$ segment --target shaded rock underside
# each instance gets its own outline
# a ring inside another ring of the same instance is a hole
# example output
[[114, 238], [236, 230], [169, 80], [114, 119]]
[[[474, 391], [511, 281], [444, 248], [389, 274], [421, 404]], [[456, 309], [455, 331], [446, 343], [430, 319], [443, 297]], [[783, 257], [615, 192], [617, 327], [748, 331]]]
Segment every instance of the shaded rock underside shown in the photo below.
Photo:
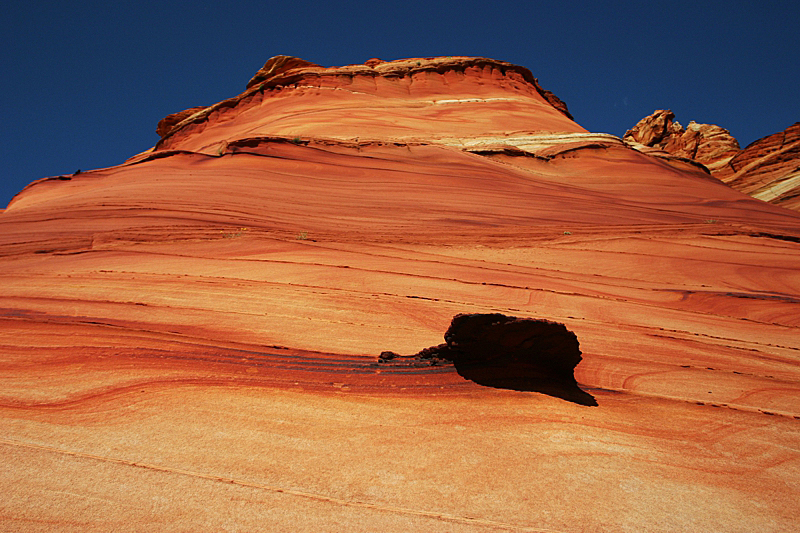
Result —
[[577, 337], [562, 324], [540, 319], [510, 317], [499, 313], [487, 314], [459, 314], [454, 317], [445, 335], [445, 343], [424, 349], [413, 356], [404, 357], [390, 351], [381, 352], [379, 363], [408, 365], [423, 362], [437, 366], [445, 362], [452, 363], [460, 375], [478, 384], [503, 389], [540, 392], [584, 405], [598, 405], [594, 398], [580, 389], [574, 377], [574, 369], [581, 360], [581, 354]]

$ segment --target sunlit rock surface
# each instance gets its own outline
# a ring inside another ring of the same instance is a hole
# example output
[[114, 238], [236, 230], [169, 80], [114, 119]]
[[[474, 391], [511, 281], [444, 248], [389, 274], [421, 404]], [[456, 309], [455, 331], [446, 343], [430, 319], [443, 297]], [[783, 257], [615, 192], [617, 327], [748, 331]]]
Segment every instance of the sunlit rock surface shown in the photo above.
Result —
[[424, 349], [412, 356], [402, 356], [390, 351], [382, 352], [377, 362], [393, 365], [431, 365], [452, 364], [461, 376], [480, 385], [504, 389], [541, 392], [582, 405], [597, 406], [595, 398], [581, 389], [574, 377], [575, 368], [582, 359], [577, 337], [562, 324], [542, 319], [511, 317], [498, 313], [456, 314], [444, 336], [445, 343]]
[[[800, 489], [800, 214], [748, 197], [713, 178], [694, 162], [650, 157], [612, 136], [588, 132], [570, 119], [562, 102], [540, 87], [527, 69], [488, 59], [455, 57], [390, 61], [325, 69], [294, 58], [269, 61], [242, 95], [166, 122], [158, 145], [119, 166], [41, 180], [19, 193], [0, 216], [0, 380], [2, 529], [11, 531], [272, 530], [311, 531], [790, 531], [798, 524]], [[458, 313], [492, 313], [557, 322], [581, 341], [574, 380], [597, 406], [541, 392], [481, 385], [450, 365], [378, 364], [380, 352], [411, 354], [438, 343]]]
[[749, 145], [730, 161], [726, 173], [720, 177], [732, 187], [747, 193], [755, 197], [783, 207], [800, 211], [800, 122], [797, 122], [784, 131], [765, 137]]
[[681, 159], [695, 161], [703, 165], [714, 175], [730, 161], [740, 150], [738, 143], [727, 130], [715, 125], [690, 122], [686, 129], [674, 120], [675, 116], [671, 110], [657, 110], [651, 115], [644, 118], [623, 136], [627, 144], [645, 153], [666, 159]]
[[791, 209], [800, 210], [800, 121], [785, 130], [753, 142], [744, 149], [740, 149], [738, 143], [727, 130], [715, 125], [690, 122], [686, 130], [674, 120], [674, 113], [668, 110], [658, 110], [643, 119], [623, 136], [625, 143], [644, 153], [670, 161], [693, 161], [706, 167], [711, 175], [740, 191], [765, 201]]

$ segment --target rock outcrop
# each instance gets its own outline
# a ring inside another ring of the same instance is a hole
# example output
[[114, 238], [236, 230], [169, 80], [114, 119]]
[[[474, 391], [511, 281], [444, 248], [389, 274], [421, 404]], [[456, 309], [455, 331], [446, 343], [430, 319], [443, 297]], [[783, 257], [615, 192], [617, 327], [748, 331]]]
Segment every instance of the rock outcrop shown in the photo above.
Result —
[[739, 153], [739, 144], [727, 130], [715, 125], [697, 123], [693, 121], [684, 129], [678, 122], [674, 121], [675, 115], [671, 110], [657, 110], [651, 115], [644, 118], [623, 136], [623, 140], [641, 151], [658, 157], [688, 159], [704, 165], [713, 175]]
[[293, 70], [313, 68], [320, 68], [320, 65], [292, 56], [280, 55], [270, 58], [264, 65], [251, 79], [247, 84], [248, 89], [257, 84], [264, 82]]
[[[730, 189], [692, 159], [648, 157], [614, 136], [588, 132], [522, 67], [486, 58], [414, 58], [326, 68], [293, 58], [271, 59], [244, 93], [208, 107], [189, 110], [164, 122], [157, 145], [117, 166], [44, 179], [29, 184], [0, 214], [0, 494], [0, 530], [161, 531], [582, 531], [791, 531], [800, 523], [797, 434], [800, 411], [800, 215]], [[792, 132], [755, 150], [766, 161], [791, 152]], [[665, 134], [639, 136], [655, 147], [675, 132], [664, 118]], [[713, 136], [703, 134], [690, 151], [696, 157]], [[412, 354], [427, 345], [435, 348], [406, 359], [381, 350]], [[446, 351], [434, 354], [447, 325]]]
[[692, 161], [702, 164], [713, 176], [740, 191], [762, 200], [791, 209], [800, 210], [800, 123], [796, 123], [783, 131], [757, 140], [741, 151], [737, 142], [727, 130], [715, 125], [690, 123], [685, 130], [679, 123], [674, 121], [674, 113], [668, 110], [657, 110], [626, 132], [623, 138], [628, 145], [644, 153], [669, 160]]
[[[477, 138], [505, 140], [512, 133], [548, 132], [587, 133], [571, 117], [564, 102], [541, 86], [528, 69], [505, 62], [484, 58], [457, 57], [409, 59], [394, 61], [368, 60], [368, 64], [326, 68], [289, 56], [275, 56], [250, 81], [242, 94], [196, 112], [192, 109], [167, 117], [171, 126], [156, 146], [157, 150], [189, 150], [213, 153], [229, 143], [253, 137], [278, 136], [289, 138], [327, 138], [339, 141], [382, 140], [409, 142], [436, 140], [443, 142], [459, 143]], [[183, 117], [178, 123], [169, 117]]]
[[197, 106], [199, 107], [194, 107], [178, 112], [169, 115], [160, 120], [157, 125], [156, 132], [160, 137], [164, 137], [166, 135], [178, 124], [197, 113], [206, 109], [206, 106]]
[[732, 187], [762, 200], [791, 209], [800, 211], [800, 122], [797, 122], [784, 131], [765, 137], [750, 144], [729, 161], [724, 173], [719, 177]]

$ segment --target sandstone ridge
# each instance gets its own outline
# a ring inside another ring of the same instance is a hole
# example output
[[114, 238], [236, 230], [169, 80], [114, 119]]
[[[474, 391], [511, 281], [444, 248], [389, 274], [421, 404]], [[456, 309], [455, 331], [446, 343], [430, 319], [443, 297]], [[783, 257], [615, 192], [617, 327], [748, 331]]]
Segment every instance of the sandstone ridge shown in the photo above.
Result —
[[[327, 68], [291, 56], [275, 56], [269, 60], [250, 81], [242, 94], [204, 109], [195, 108], [175, 114], [158, 131], [162, 137], [155, 149], [172, 149], [185, 146], [190, 138], [200, 135], [204, 141], [210, 141], [209, 129], [227, 140], [233, 126], [245, 131], [251, 125], [243, 120], [259, 120], [258, 131], [271, 124], [270, 134], [340, 137], [350, 128], [337, 128], [356, 118], [361, 127], [348, 138], [364, 137], [363, 131], [372, 121], [373, 136], [388, 124], [387, 119], [393, 119], [399, 132], [391, 131], [390, 136], [431, 138], [444, 132], [454, 133], [467, 127], [467, 117], [477, 112], [485, 117], [480, 126], [496, 132], [508, 130], [509, 121], [515, 125], [509, 129], [528, 129], [537, 125], [498, 116], [487, 124], [490, 110], [520, 114], [521, 108], [538, 105], [544, 108], [543, 119], [554, 114], [563, 118], [551, 117], [538, 126], [550, 131], [585, 131], [572, 122], [566, 104], [551, 92], [543, 89], [527, 68], [492, 59], [468, 57], [415, 58], [392, 61], [370, 60], [366, 64]], [[310, 115], [311, 124], [292, 122], [288, 116], [293, 106], [293, 96], [304, 96], [303, 106], [314, 106], [315, 99], [320, 107], [316, 117]], [[457, 103], [460, 110], [450, 120], [443, 120], [443, 112]], [[350, 121], [343, 120], [354, 106], [360, 109]], [[234, 121], [223, 128], [214, 126], [223, 121]], [[469, 128], [468, 133], [473, 134], [482, 130]]]
[[729, 171], [720, 178], [736, 189], [768, 202], [795, 210], [800, 210], [800, 122], [797, 122], [785, 130], [753, 142], [728, 162]]
[[674, 120], [675, 114], [668, 110], [658, 110], [644, 118], [623, 136], [623, 140], [630, 146], [645, 153], [671, 161], [694, 162], [703, 166], [715, 177], [736, 189], [759, 199], [794, 210], [800, 210], [800, 123], [796, 123], [783, 131], [755, 141], [742, 150], [727, 130], [715, 125], [690, 122], [686, 129]]
[[[716, 129], [678, 130], [665, 114], [627, 139], [588, 131], [567, 116], [524, 68], [484, 58], [423, 58], [326, 68], [286, 56], [268, 61], [243, 95], [169, 116], [158, 127], [163, 136], [155, 147], [119, 165], [39, 180], [22, 190], [0, 215], [0, 463], [0, 531], [212, 531], [557, 532], [792, 531], [800, 521], [798, 425], [800, 414], [800, 214], [746, 195], [717, 180], [694, 156], [727, 146]], [[796, 127], [746, 148], [731, 160], [737, 172], [792, 156]], [[678, 146], [686, 156], [669, 155], [667, 147]]]
[[668, 110], [657, 110], [651, 115], [644, 118], [623, 136], [623, 140], [641, 151], [660, 157], [675, 157], [695, 161], [705, 166], [713, 174], [728, 163], [739, 151], [739, 144], [727, 130], [715, 125], [697, 123], [693, 121], [684, 129], [678, 122], [674, 121], [675, 114]]

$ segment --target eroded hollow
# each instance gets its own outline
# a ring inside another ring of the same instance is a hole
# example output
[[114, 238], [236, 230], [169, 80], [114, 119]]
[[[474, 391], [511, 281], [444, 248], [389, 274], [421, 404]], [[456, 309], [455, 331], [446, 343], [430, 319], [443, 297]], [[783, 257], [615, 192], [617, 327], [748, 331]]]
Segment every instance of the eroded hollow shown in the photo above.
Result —
[[[522, 391], [535, 391], [583, 405], [596, 406], [597, 402], [593, 396], [580, 388], [574, 377], [574, 369], [582, 359], [577, 336], [562, 324], [541, 319], [519, 318], [496, 313], [492, 314], [459, 314], [454, 317], [445, 335], [445, 343], [425, 349], [412, 357], [417, 360], [427, 360], [434, 364], [438, 361], [448, 361], [453, 363], [458, 373], [465, 378], [485, 386]], [[391, 352], [385, 352], [382, 356], [383, 360], [392, 357]]]

